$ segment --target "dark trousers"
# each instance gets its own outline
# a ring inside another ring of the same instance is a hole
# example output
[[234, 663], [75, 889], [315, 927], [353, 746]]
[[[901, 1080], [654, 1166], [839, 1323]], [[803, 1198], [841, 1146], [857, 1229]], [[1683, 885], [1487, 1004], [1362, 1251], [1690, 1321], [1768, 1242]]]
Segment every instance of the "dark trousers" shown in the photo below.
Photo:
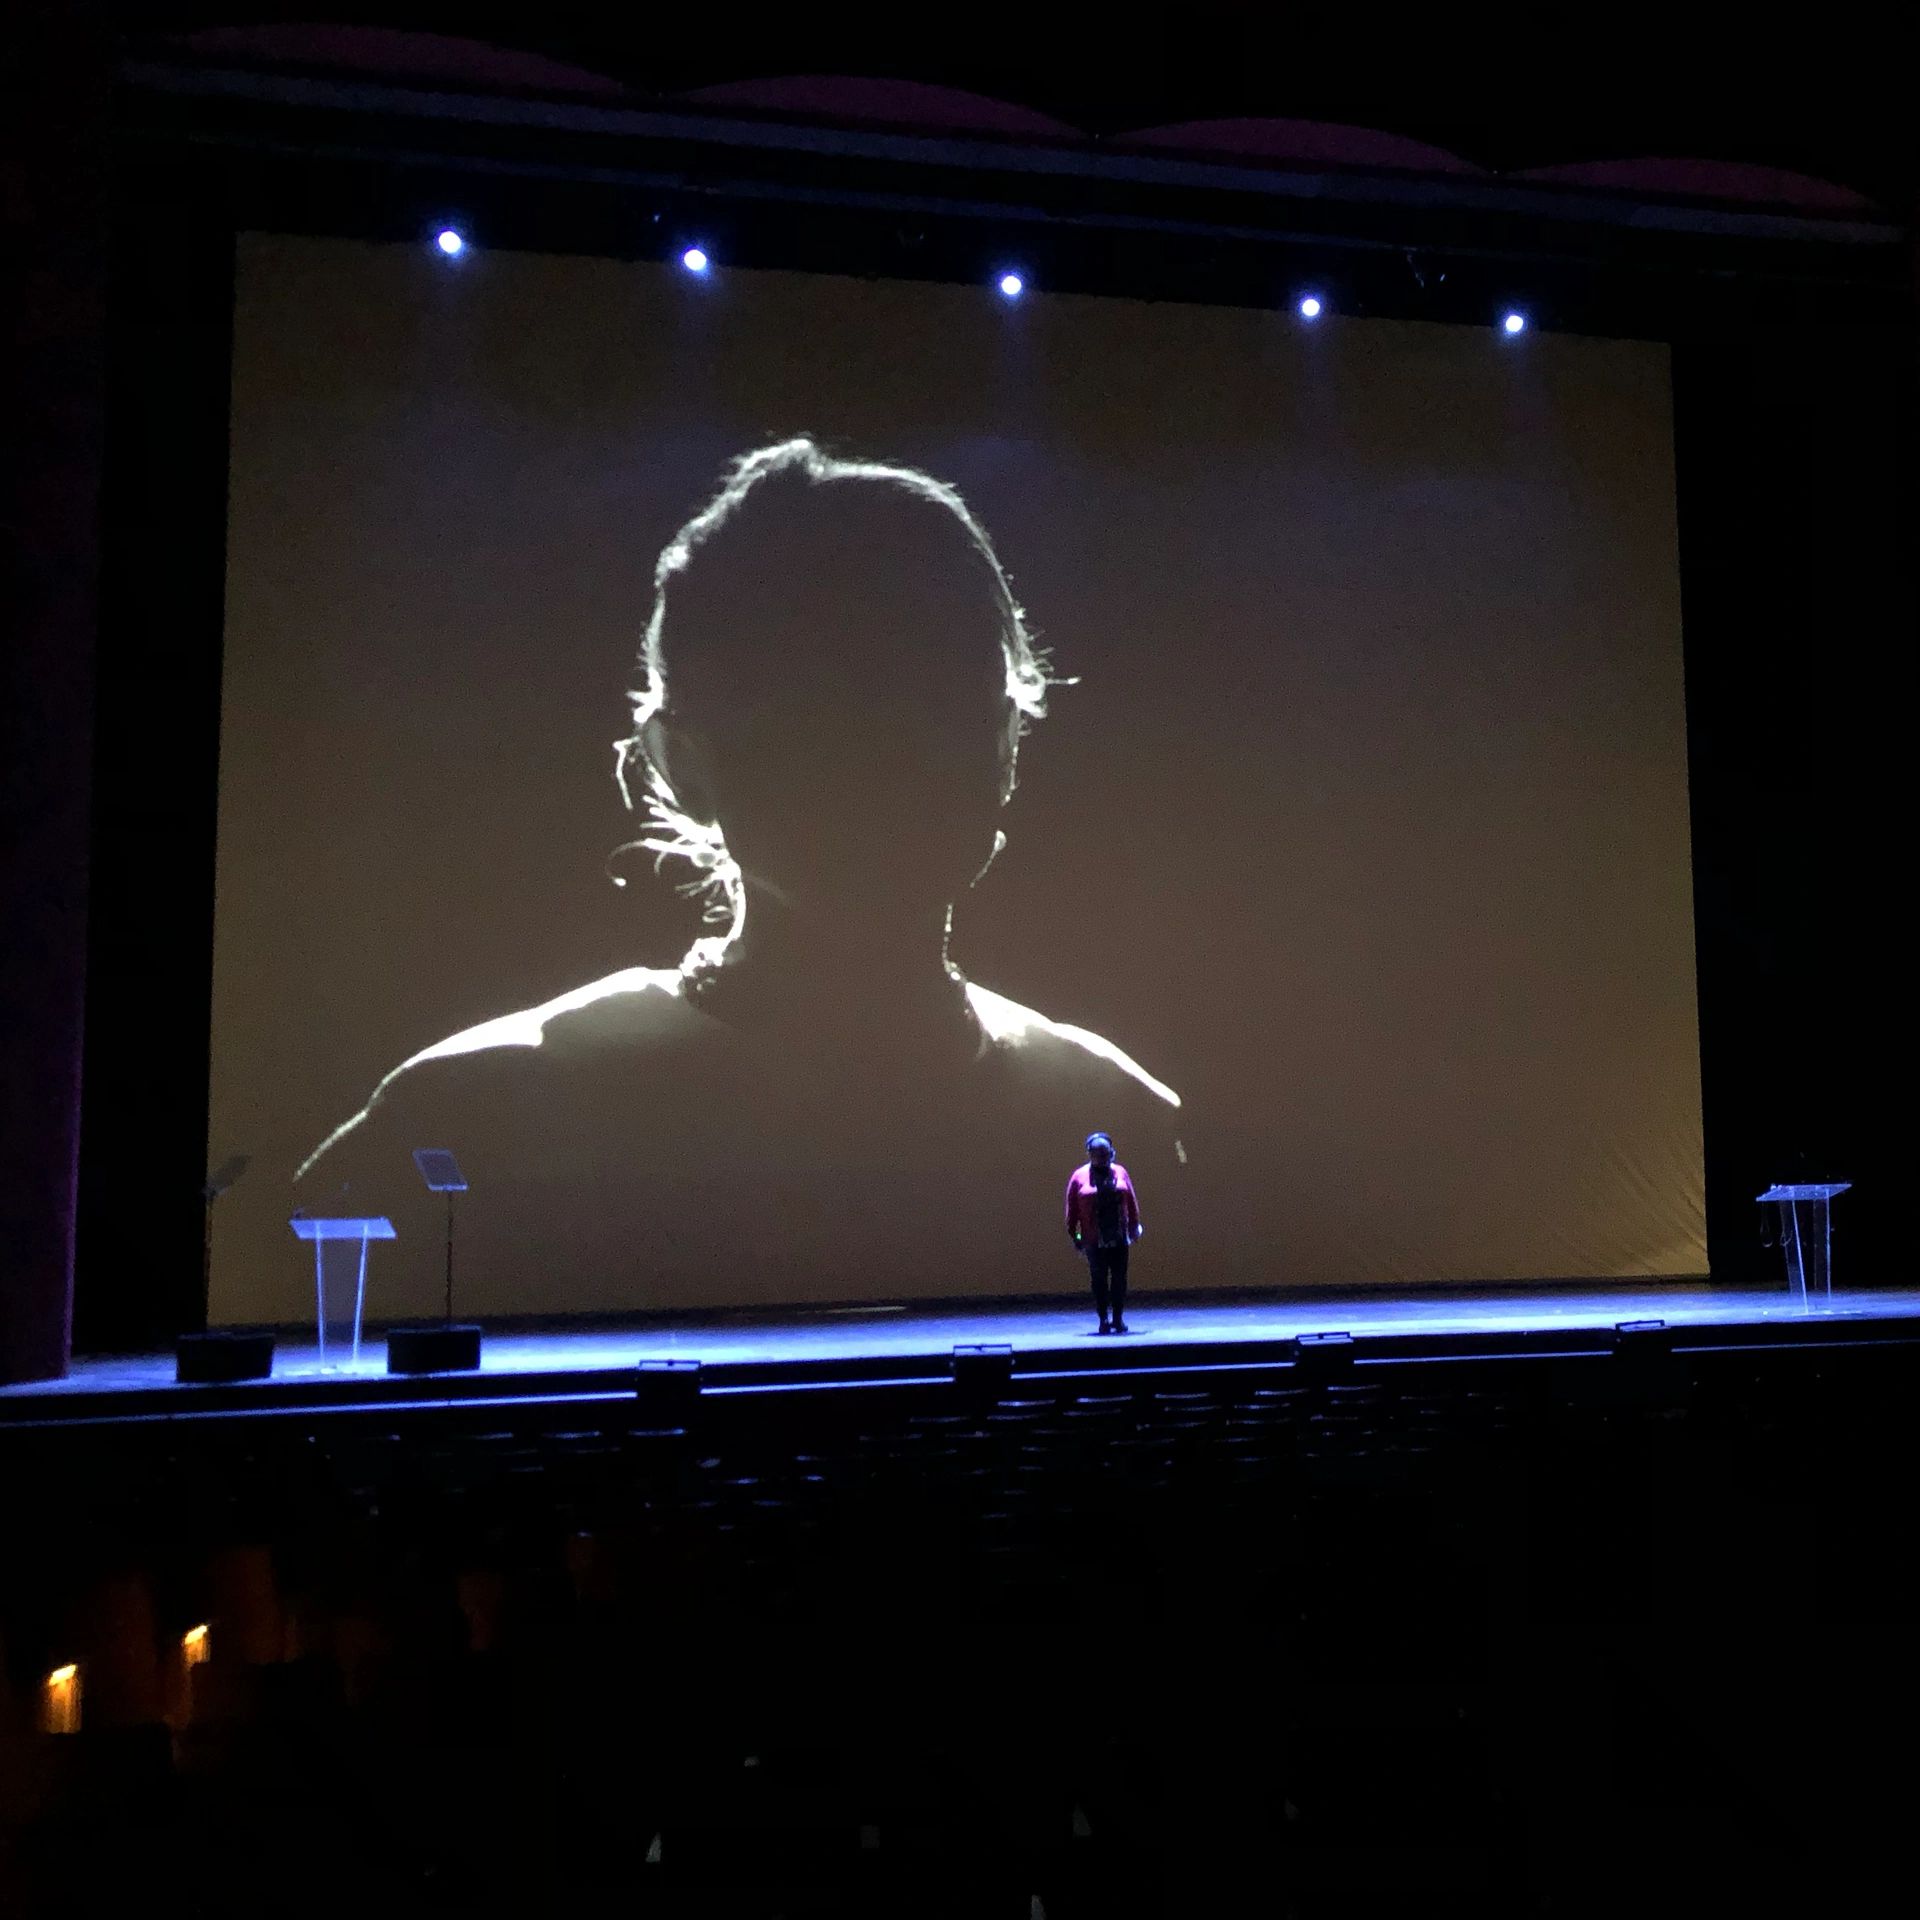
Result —
[[1127, 1283], [1129, 1248], [1125, 1245], [1104, 1248], [1090, 1244], [1085, 1250], [1090, 1272], [1096, 1310], [1102, 1319], [1123, 1317]]

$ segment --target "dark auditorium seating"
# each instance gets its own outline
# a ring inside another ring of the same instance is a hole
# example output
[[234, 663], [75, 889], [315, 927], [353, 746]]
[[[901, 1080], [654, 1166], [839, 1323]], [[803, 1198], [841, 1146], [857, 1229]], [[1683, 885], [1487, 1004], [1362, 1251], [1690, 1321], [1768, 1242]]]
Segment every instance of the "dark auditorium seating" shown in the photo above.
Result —
[[[146, 1892], [238, 1915], [274, 1884], [313, 1909], [379, 1905], [396, 1888], [433, 1911], [522, 1914], [598, 1898], [640, 1915], [1549, 1912], [1702, 1876], [1728, 1906], [1841, 1873], [1897, 1795], [1894, 1774], [1843, 1776], [1847, 1702], [1868, 1697], [1890, 1729], [1911, 1697], [1897, 1503], [1914, 1467], [1905, 1348], [1691, 1357], [1680, 1393], [1567, 1392], [1539, 1361], [1067, 1380], [964, 1406], [949, 1385], [704, 1397], [686, 1428], [635, 1428], [632, 1401], [580, 1408], [261, 1416], [154, 1430], [72, 1429], [0, 1438], [10, 1509], [1, 1639], [11, 1684], [0, 1779], [0, 1882], [82, 1913]], [[212, 1629], [173, 1726], [94, 1724], [64, 1738], [31, 1731], [34, 1676], [81, 1632], [126, 1635], [143, 1619], [162, 1644], [195, 1619]]]

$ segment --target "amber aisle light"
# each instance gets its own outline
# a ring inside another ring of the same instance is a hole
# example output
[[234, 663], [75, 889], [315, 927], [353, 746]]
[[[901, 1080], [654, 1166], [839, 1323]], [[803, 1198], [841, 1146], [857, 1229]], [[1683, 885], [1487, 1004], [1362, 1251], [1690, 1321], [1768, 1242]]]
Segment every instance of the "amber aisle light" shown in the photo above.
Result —
[[81, 1716], [81, 1679], [79, 1666], [69, 1663], [49, 1672], [44, 1685], [42, 1709], [43, 1730], [50, 1734], [74, 1734], [79, 1732]]
[[191, 1626], [182, 1632], [169, 1659], [166, 1680], [167, 1705], [164, 1717], [177, 1733], [184, 1730], [192, 1723], [194, 1690], [193, 1669], [209, 1662], [211, 1654], [211, 1634], [209, 1624], [202, 1623]]

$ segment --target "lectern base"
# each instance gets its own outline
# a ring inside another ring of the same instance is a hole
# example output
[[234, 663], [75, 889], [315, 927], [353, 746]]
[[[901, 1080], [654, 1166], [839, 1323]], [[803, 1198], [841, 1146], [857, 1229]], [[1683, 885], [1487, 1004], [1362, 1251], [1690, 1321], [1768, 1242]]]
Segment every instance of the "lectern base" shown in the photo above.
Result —
[[390, 1329], [387, 1336], [389, 1374], [415, 1374], [477, 1370], [481, 1363], [482, 1330], [478, 1325], [437, 1323], [428, 1326]]

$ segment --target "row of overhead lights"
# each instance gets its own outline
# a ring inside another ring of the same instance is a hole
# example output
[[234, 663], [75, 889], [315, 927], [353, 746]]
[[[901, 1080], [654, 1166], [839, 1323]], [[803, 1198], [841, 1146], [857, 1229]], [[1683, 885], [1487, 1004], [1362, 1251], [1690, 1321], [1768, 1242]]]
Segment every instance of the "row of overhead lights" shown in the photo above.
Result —
[[[1018, 271], [1006, 270], [997, 275], [995, 286], [1000, 295], [1008, 301], [1018, 300], [1027, 290], [1025, 279]], [[711, 257], [704, 248], [694, 245], [686, 248], [680, 256], [680, 266], [690, 274], [705, 275], [712, 267]], [[447, 227], [437, 234], [435, 243], [441, 252], [449, 257], [459, 256], [470, 244], [456, 228]], [[1307, 292], [1298, 301], [1299, 316], [1310, 322], [1319, 319], [1326, 311], [1325, 301], [1319, 293]], [[1524, 332], [1528, 324], [1525, 314], [1515, 308], [1503, 312], [1498, 324], [1499, 330], [1509, 337]]]

